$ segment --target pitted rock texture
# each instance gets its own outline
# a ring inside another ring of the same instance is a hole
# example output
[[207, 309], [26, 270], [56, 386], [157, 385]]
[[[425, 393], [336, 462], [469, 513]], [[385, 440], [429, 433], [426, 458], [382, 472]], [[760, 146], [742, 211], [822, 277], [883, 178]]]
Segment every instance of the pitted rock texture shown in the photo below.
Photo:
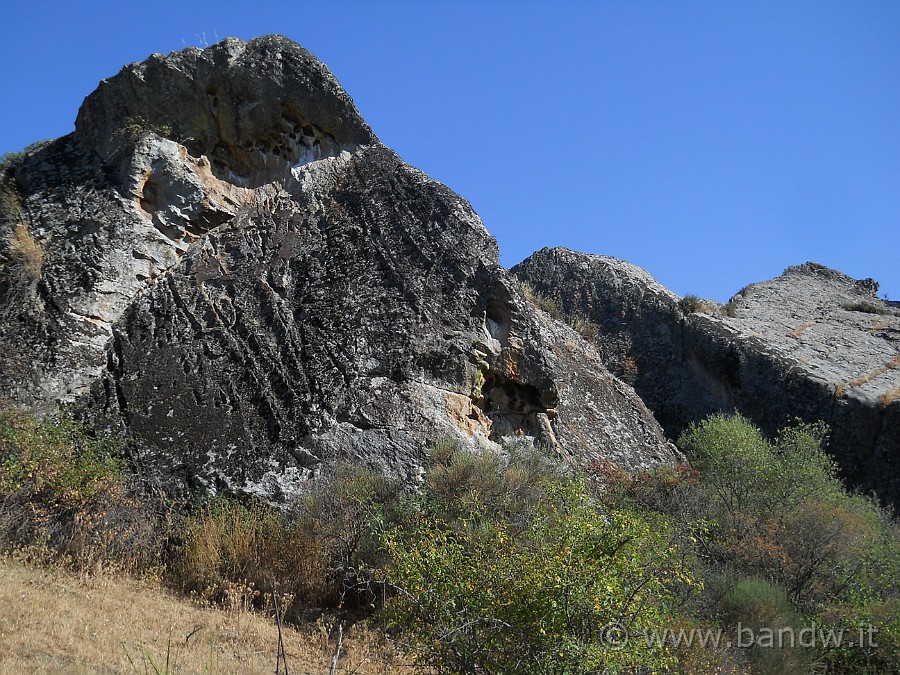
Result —
[[95, 92], [87, 97], [77, 117], [75, 138], [106, 161], [115, 156], [128, 141], [128, 131], [136, 125], [164, 131], [196, 157], [205, 156], [215, 176], [253, 188], [284, 177], [291, 167], [377, 141], [375, 137], [331, 72], [305, 49], [282, 36], [267, 36], [246, 43], [232, 37], [206, 49], [191, 48], [168, 55], [155, 54], [143, 62], [131, 64], [114, 77], [103, 81]]
[[829, 447], [850, 483], [893, 504], [900, 504], [900, 307], [877, 298], [873, 280], [857, 280], [813, 262], [789, 268], [778, 278], [746, 287], [725, 306], [706, 301], [702, 311], [686, 315], [679, 305], [680, 298], [660, 285], [646, 271], [614, 258], [582, 254], [565, 249], [543, 249], [511, 270], [521, 279], [572, 315], [584, 315], [598, 327], [597, 348], [609, 370], [631, 383], [673, 438], [687, 425], [715, 411], [740, 411], [771, 434], [798, 418], [806, 421], [823, 420], [833, 428]]
[[635, 469], [680, 459], [634, 391], [605, 372], [596, 353], [571, 331], [530, 308], [517, 283], [499, 264], [496, 244], [465, 200], [410, 166], [376, 140], [334, 78], [302, 48], [283, 38], [269, 37], [245, 43], [231, 39], [202, 51], [193, 49], [129, 66], [86, 99], [74, 133], [28, 155], [13, 171], [22, 214], [4, 220], [4, 245], [11, 256], [22, 226], [43, 252], [43, 262], [25, 300], [6, 292], [1, 386], [6, 397], [39, 409], [74, 400], [97, 426], [118, 430], [130, 439], [139, 468], [178, 495], [225, 491], [277, 500], [295, 495], [335, 459], [351, 459], [414, 482], [420, 473], [427, 445], [444, 436], [455, 436], [471, 447], [526, 438], [578, 463], [605, 458]]

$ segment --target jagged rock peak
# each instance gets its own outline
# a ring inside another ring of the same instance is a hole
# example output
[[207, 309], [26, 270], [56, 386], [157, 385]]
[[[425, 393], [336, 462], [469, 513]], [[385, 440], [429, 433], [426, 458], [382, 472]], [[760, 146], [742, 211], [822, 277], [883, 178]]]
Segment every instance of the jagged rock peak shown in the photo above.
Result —
[[300, 164], [378, 141], [330, 70], [302, 47], [284, 36], [270, 35], [246, 42], [231, 37], [205, 49], [190, 48], [167, 55], [153, 54], [147, 60], [126, 66], [115, 76], [103, 81], [82, 105], [76, 123], [76, 138], [107, 162], [121, 149], [124, 131], [141, 125], [182, 143], [194, 157], [208, 156], [214, 173], [252, 187], [270, 182], [284, 166]]

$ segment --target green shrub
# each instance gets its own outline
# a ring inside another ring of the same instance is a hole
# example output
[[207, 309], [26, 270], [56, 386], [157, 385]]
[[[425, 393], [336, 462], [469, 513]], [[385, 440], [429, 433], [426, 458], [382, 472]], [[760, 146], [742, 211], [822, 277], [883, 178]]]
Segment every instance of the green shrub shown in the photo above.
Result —
[[583, 673], [639, 667], [660, 668], [673, 661], [664, 648], [635, 639], [614, 647], [605, 642], [610, 625], [637, 637], [641, 630], [656, 627], [674, 614], [670, 585], [683, 574], [670, 541], [633, 512], [598, 509], [581, 479], [556, 472], [539, 475], [538, 468], [548, 462], [524, 451], [506, 460], [490, 452], [471, 454], [461, 451], [447, 455], [426, 474], [426, 492], [408, 521], [384, 530], [384, 545], [390, 559], [386, 577], [395, 592], [387, 607], [388, 624], [411, 646], [418, 661], [439, 672], [468, 673]]
[[65, 412], [55, 418], [35, 419], [12, 409], [0, 409], [0, 493], [7, 497], [17, 495], [45, 508], [81, 508], [97, 502], [101, 496], [122, 490], [122, 463], [116, 456], [119, 445], [115, 440], [91, 435], [89, 431]]
[[783, 589], [762, 577], [742, 578], [732, 587], [726, 589], [722, 605], [722, 610], [728, 624], [739, 628], [742, 632], [737, 638], [749, 643], [753, 637], [758, 643], [745, 647], [748, 658], [757, 672], [774, 675], [793, 675], [797, 673], [813, 672], [815, 666], [821, 657], [821, 651], [817, 645], [809, 648], [802, 647], [798, 640], [799, 633], [810, 623], [792, 605]]
[[14, 551], [38, 561], [61, 561], [80, 570], [89, 570], [104, 564], [135, 570], [158, 564], [162, 548], [154, 512], [126, 486], [118, 440], [97, 436], [66, 413], [42, 419], [31, 417], [11, 408], [2, 408], [0, 412], [0, 551]]

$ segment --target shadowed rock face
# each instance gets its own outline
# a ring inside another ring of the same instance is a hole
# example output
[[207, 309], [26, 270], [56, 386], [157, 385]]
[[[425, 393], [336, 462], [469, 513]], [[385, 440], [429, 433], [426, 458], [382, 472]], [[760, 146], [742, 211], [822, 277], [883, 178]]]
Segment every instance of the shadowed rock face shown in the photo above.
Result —
[[[192, 49], [129, 66], [84, 101], [74, 133], [30, 154], [13, 172], [27, 230], [45, 253], [39, 277], [28, 297], [5, 295], [1, 389], [13, 401], [44, 408], [74, 400], [97, 425], [122, 431], [132, 439], [138, 464], [176, 494], [219, 491], [281, 499], [297, 493], [333, 459], [351, 459], [413, 481], [418, 477], [427, 444], [449, 434], [474, 447], [527, 437], [578, 463], [610, 459], [632, 469], [679, 459], [634, 391], [607, 373], [594, 350], [572, 331], [535, 310], [522, 298], [518, 282], [499, 267], [497, 246], [466, 201], [405, 163], [377, 141], [330, 73], [302, 48], [281, 37], [268, 37], [246, 43], [231, 39], [202, 51]], [[6, 218], [3, 240], [9, 254], [16, 222]]]
[[583, 314], [598, 327], [597, 349], [609, 370], [631, 383], [673, 438], [687, 425], [715, 411], [740, 411], [771, 434], [798, 418], [808, 421], [823, 420], [833, 428], [830, 447], [850, 484], [878, 494], [887, 502], [900, 505], [900, 313], [896, 304], [875, 298], [876, 284], [870, 280], [858, 281], [814, 262], [789, 268], [777, 279], [747, 286], [725, 306], [709, 301], [701, 311], [686, 315], [679, 305], [680, 298], [660, 285], [647, 272], [617, 259], [577, 253], [564, 249], [543, 249], [511, 270], [570, 314]]

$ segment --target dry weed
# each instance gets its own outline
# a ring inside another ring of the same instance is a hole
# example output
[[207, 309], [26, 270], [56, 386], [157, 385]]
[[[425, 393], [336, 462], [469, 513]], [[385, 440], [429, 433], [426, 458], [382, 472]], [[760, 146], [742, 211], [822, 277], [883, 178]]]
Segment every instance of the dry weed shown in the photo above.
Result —
[[886, 407], [896, 400], [900, 399], [900, 385], [891, 390], [882, 394], [879, 398], [879, 402], [882, 407]]
[[795, 328], [790, 332], [789, 336], [791, 337], [798, 338], [805, 331], [811, 327], [815, 325], [816, 321], [810, 321]]
[[26, 226], [20, 222], [15, 225], [7, 241], [0, 271], [5, 289], [5, 297], [6, 311], [21, 308], [22, 303], [34, 295], [41, 277], [44, 260], [44, 253], [42, 248], [28, 230]]
[[[835, 390], [835, 397], [840, 398], [845, 392], [847, 388], [853, 388], [858, 387], [887, 372], [893, 369], [900, 368], [900, 354], [897, 354], [886, 364], [869, 373], [865, 374], [846, 383], [839, 385]], [[878, 400], [883, 400], [884, 396]]]

